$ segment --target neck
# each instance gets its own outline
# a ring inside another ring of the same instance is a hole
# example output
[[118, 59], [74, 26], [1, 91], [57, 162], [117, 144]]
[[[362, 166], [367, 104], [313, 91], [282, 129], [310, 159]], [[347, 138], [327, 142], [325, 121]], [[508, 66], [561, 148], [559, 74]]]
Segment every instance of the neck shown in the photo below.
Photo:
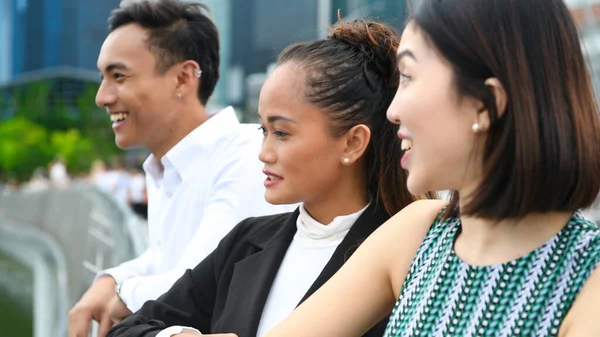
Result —
[[308, 201], [304, 201], [304, 207], [314, 220], [324, 225], [330, 224], [335, 217], [352, 214], [357, 212], [364, 208], [368, 203], [368, 195], [365, 187], [366, 183], [364, 178], [358, 179], [355, 174], [354, 177], [348, 177], [348, 179], [341, 179], [337, 180], [337, 187], [322, 189], [329, 191], [326, 195], [321, 195], [313, 200]]
[[461, 216], [461, 232], [456, 241], [454, 247], [456, 254], [464, 261], [472, 265], [493, 265], [505, 263], [519, 258], [531, 252], [542, 245], [558, 233], [567, 223], [572, 214], [567, 212], [549, 212], [547, 213], [532, 213], [518, 219], [487, 219], [470, 216]]
[[204, 106], [198, 102], [197, 104], [189, 103], [183, 103], [184, 108], [178, 113], [178, 117], [174, 119], [170, 125], [164, 127], [164, 137], [161, 138], [157, 137], [154, 139], [160, 139], [150, 150], [159, 163], [163, 156], [184, 138], [191, 132], [209, 119]]

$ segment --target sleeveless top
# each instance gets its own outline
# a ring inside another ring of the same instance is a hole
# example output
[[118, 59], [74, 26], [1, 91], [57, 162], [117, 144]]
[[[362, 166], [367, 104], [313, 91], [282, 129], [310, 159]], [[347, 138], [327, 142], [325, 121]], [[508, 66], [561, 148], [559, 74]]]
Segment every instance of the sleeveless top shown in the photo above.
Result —
[[470, 266], [458, 258], [453, 249], [455, 238], [460, 229], [460, 218], [452, 217], [444, 221], [439, 218], [433, 224], [416, 254], [387, 326], [384, 337], [435, 336], [556, 336], [562, 321], [586, 281], [600, 261], [600, 231], [595, 223], [585, 218], [577, 211], [562, 230], [544, 244], [529, 254], [505, 264], [489, 266]]

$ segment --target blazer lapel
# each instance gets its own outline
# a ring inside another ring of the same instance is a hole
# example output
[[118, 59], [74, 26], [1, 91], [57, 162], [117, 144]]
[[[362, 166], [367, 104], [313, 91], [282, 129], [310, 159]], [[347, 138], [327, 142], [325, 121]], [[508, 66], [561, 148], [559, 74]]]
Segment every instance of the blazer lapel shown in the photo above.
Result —
[[351, 228], [346, 236], [334, 252], [331, 258], [315, 281], [301, 300], [299, 305], [303, 302], [330, 279], [341, 267], [354, 252], [363, 241], [381, 225], [390, 218], [386, 211], [376, 205], [373, 201], [370, 206], [366, 209]]
[[220, 324], [229, 326], [229, 331], [224, 332], [236, 331], [239, 337], [255, 337], [265, 304], [275, 277], [288, 248], [292, 241], [297, 229], [296, 222], [299, 213], [297, 209], [289, 217], [275, 236], [262, 237], [258, 234], [247, 240], [262, 250], [236, 263], [234, 268], [227, 301], [228, 305], [220, 319]]

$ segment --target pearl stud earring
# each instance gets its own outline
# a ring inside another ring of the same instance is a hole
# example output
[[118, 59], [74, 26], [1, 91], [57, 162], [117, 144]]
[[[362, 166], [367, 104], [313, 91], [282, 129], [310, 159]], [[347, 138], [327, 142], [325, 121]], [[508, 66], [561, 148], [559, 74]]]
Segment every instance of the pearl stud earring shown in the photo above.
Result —
[[344, 158], [343, 160], [344, 164], [349, 164], [350, 163], [350, 159], [348, 158]]
[[479, 123], [475, 123], [472, 125], [472, 129], [474, 133], [479, 133], [480, 129], [481, 131], [481, 125]]

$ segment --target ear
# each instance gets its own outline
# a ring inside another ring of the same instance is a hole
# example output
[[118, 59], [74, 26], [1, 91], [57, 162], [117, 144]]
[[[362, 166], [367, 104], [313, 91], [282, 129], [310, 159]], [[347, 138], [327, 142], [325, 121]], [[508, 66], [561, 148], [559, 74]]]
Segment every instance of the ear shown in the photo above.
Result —
[[[498, 118], [501, 118], [504, 114], [506, 110], [507, 102], [507, 95], [503, 85], [497, 78], [488, 78], [484, 83], [487, 89], [491, 92], [494, 97], [498, 115]], [[477, 119], [477, 123], [480, 127], [480, 131], [487, 131], [491, 124], [490, 116], [488, 110], [483, 107], [481, 107], [478, 112]]]
[[495, 98], [496, 107], [497, 107], [498, 118], [502, 118], [506, 110], [508, 98], [507, 99], [507, 94], [504, 87], [500, 81], [496, 78], [488, 78], [484, 83], [488, 89], [493, 95]]
[[175, 69], [177, 77], [177, 91], [181, 93], [184, 97], [197, 97], [198, 88], [201, 82], [200, 81], [201, 77], [197, 76], [201, 73], [201, 69], [197, 62], [191, 60], [187, 60], [177, 65]]
[[345, 146], [343, 154], [341, 160], [343, 164], [348, 165], [357, 161], [362, 157], [366, 150], [369, 144], [371, 135], [371, 131], [365, 124], [361, 124], [353, 127], [349, 130], [346, 133], [343, 137], [345, 141]]

